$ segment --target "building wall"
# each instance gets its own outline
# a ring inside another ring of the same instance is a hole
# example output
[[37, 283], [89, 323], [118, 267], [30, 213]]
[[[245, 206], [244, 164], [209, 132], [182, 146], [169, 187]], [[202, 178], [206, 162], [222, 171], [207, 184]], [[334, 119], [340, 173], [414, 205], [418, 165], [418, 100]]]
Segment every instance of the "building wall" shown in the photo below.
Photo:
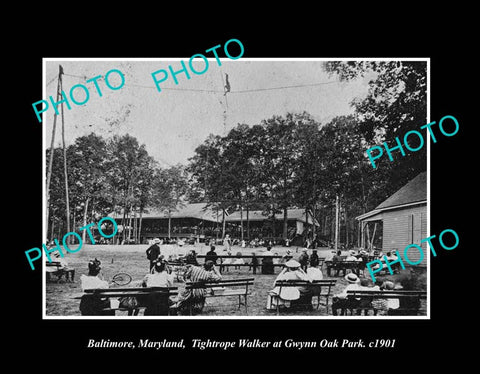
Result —
[[[403, 259], [403, 253], [406, 246], [414, 243], [420, 245], [424, 253], [424, 257], [419, 266], [426, 266], [427, 262], [427, 250], [430, 251], [426, 243], [419, 244], [421, 240], [427, 237], [427, 212], [426, 205], [412, 207], [383, 212], [383, 252], [398, 250]], [[421, 255], [415, 248], [411, 248], [407, 253], [410, 261], [415, 263], [420, 259]], [[407, 265], [406, 260], [403, 264]]]

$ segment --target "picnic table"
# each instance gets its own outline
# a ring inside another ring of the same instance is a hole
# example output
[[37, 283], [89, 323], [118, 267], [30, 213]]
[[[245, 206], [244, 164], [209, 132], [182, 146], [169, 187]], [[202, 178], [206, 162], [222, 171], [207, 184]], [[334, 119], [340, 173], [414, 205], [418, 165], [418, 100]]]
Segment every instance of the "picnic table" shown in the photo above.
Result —
[[57, 283], [64, 275], [67, 281], [70, 277], [70, 279], [73, 283], [74, 280], [75, 270], [74, 268], [66, 267], [61, 262], [57, 261], [54, 261], [50, 262], [46, 262], [45, 264], [47, 268], [46, 273], [46, 281], [49, 282], [52, 280], [51, 276], [53, 273], [57, 279]]
[[336, 271], [335, 275], [338, 275], [341, 270], [345, 275], [347, 270], [350, 270], [359, 276], [361, 271], [365, 270], [366, 263], [364, 260], [360, 261], [350, 261], [342, 260], [338, 261], [326, 260], [325, 263], [327, 270], [327, 275], [332, 277], [332, 270]]
[[[284, 258], [284, 256], [276, 255], [242, 255], [241, 256], [235, 255], [218, 255], [217, 258], [220, 262], [218, 265], [221, 273], [225, 270], [229, 271], [228, 270], [230, 266], [237, 267], [243, 267], [247, 266], [250, 268], [248, 270], [252, 269], [255, 275], [257, 269], [262, 267], [263, 258], [272, 259], [272, 261], [269, 265], [274, 267], [284, 267], [284, 263], [278, 261]], [[241, 263], [240, 262], [236, 263], [235, 262], [236, 259], [250, 259], [250, 261]], [[205, 259], [206, 255], [197, 255], [197, 259]], [[252, 264], [252, 259], [255, 258], [258, 260], [258, 264]], [[228, 259], [233, 261], [224, 262]], [[277, 260], [277, 262], [274, 261]]]

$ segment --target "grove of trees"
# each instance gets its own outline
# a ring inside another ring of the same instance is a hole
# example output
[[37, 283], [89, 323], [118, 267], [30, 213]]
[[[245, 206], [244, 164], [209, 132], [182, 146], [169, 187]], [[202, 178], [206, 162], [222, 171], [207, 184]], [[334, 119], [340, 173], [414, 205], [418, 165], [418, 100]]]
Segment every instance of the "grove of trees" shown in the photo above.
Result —
[[[139, 239], [142, 213], [150, 207], [162, 208], [168, 216], [178, 206], [187, 202], [204, 202], [221, 212], [240, 211], [242, 217], [241, 236], [249, 236], [249, 211], [262, 210], [267, 218], [275, 219], [274, 214], [283, 213], [283, 230], [272, 235], [287, 238], [287, 209], [295, 207], [304, 209], [318, 220], [320, 227], [315, 234], [329, 238], [333, 232], [335, 203], [337, 196], [341, 205], [342, 239], [346, 244], [356, 242], [357, 228], [355, 217], [370, 210], [420, 172], [426, 170], [426, 149], [390, 161], [386, 158], [380, 159], [377, 169], [373, 169], [366, 155], [365, 150], [384, 141], [388, 141], [426, 123], [426, 64], [422, 62], [399, 61], [393, 62], [356, 62], [341, 61], [324, 63], [325, 70], [341, 80], [347, 80], [374, 73], [375, 78], [370, 81], [368, 96], [352, 103], [354, 114], [334, 118], [327, 123], [319, 123], [307, 112], [275, 115], [256, 124], [239, 124], [223, 136], [211, 135], [197, 147], [188, 164], [161, 168], [136, 139], [130, 135], [118, 136], [107, 139], [93, 133], [79, 138], [67, 148], [67, 166], [70, 201], [70, 220], [75, 228], [96, 220], [114, 211], [122, 215], [123, 238]], [[62, 149], [54, 148], [49, 207], [49, 237], [60, 237], [65, 231], [65, 206]]]

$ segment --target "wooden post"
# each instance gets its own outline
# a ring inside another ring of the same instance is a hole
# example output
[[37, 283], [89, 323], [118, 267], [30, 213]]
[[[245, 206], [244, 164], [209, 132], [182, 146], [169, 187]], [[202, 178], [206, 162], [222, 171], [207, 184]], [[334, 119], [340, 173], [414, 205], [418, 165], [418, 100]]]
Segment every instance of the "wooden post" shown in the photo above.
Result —
[[[51, 143], [50, 148], [50, 154], [48, 168], [47, 172], [46, 195], [46, 221], [48, 226], [49, 213], [50, 197], [50, 185], [52, 170], [53, 161], [54, 153], [54, 143], [56, 128], [57, 115], [55, 110], [54, 114]], [[61, 76], [63, 73], [63, 69], [61, 65], [59, 65], [59, 71], [57, 87], [57, 92], [56, 101], [58, 103], [61, 90]]]
[[373, 248], [373, 244], [376, 232], [377, 224], [375, 221], [373, 233], [370, 243], [370, 247]]
[[339, 199], [337, 194], [336, 198], [336, 202], [335, 207], [336, 210], [335, 215], [335, 248], [334, 246], [335, 251], [337, 251], [338, 245], [338, 233], [339, 215]]
[[[64, 112], [63, 99], [61, 103], [61, 110], [62, 132], [62, 143], [64, 159], [64, 172], [65, 192], [66, 214], [67, 232], [71, 232], [70, 225], [70, 218], [69, 195], [68, 183], [67, 162], [67, 154], [65, 140]], [[70, 244], [71, 242], [71, 236], [68, 236], [67, 243]], [[59, 75], [60, 86], [62, 89], [61, 76]], [[62, 98], [63, 98], [63, 94], [61, 94]]]

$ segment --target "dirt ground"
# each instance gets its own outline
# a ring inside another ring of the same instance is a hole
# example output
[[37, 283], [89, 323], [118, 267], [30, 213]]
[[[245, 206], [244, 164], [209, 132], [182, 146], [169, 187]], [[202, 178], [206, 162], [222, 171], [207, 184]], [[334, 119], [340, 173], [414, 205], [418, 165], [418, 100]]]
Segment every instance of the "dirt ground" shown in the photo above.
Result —
[[[87, 264], [90, 259], [97, 258], [102, 262], [102, 277], [109, 281], [116, 273], [125, 272], [131, 275], [133, 280], [127, 287], [137, 286], [148, 272], [149, 264], [145, 252], [148, 247], [147, 245], [86, 245], [76, 253], [69, 253], [64, 257], [70, 267], [75, 268], [75, 282], [56, 281], [45, 283], [46, 316], [80, 316], [79, 307], [79, 299], [73, 298], [81, 293], [80, 276], [88, 272]], [[276, 313], [266, 309], [267, 297], [268, 292], [273, 288], [273, 284], [280, 268], [276, 267], [276, 275], [262, 275], [258, 269], [255, 275], [245, 266], [236, 271], [232, 266], [222, 274], [224, 279], [255, 277], [254, 285], [248, 298], [248, 316], [276, 317]], [[238, 309], [238, 297], [217, 297], [208, 298], [202, 316], [218, 316], [233, 317], [246, 315], [244, 308]], [[181, 248], [175, 245], [161, 245], [162, 254], [167, 256], [172, 253], [183, 253], [194, 248], [198, 254], [204, 254], [208, 251], [208, 247], [204, 245], [187, 245]], [[320, 305], [318, 309], [302, 312], [301, 316], [326, 316], [331, 314], [331, 307], [327, 311], [324, 305]], [[232, 247], [233, 256], [239, 251], [246, 254], [254, 253], [259, 254], [266, 248], [246, 248]], [[336, 278], [337, 282], [333, 290], [333, 294], [341, 292], [347, 284], [346, 280], [341, 276]], [[287, 247], [274, 247], [271, 252], [281, 255], [286, 253]], [[322, 248], [317, 250], [320, 257], [331, 255], [331, 249]], [[291, 247], [293, 257], [298, 258], [301, 248]], [[223, 246], [216, 246], [216, 252], [220, 255], [225, 254]], [[184, 287], [184, 283], [176, 281], [175, 285], [181, 291]], [[286, 311], [281, 316], [290, 316], [294, 314]], [[117, 311], [117, 315], [126, 315], [126, 312]], [[326, 271], [323, 267], [324, 278], [326, 278]], [[364, 276], [369, 277], [368, 271]], [[389, 276], [392, 280], [395, 276]]]

